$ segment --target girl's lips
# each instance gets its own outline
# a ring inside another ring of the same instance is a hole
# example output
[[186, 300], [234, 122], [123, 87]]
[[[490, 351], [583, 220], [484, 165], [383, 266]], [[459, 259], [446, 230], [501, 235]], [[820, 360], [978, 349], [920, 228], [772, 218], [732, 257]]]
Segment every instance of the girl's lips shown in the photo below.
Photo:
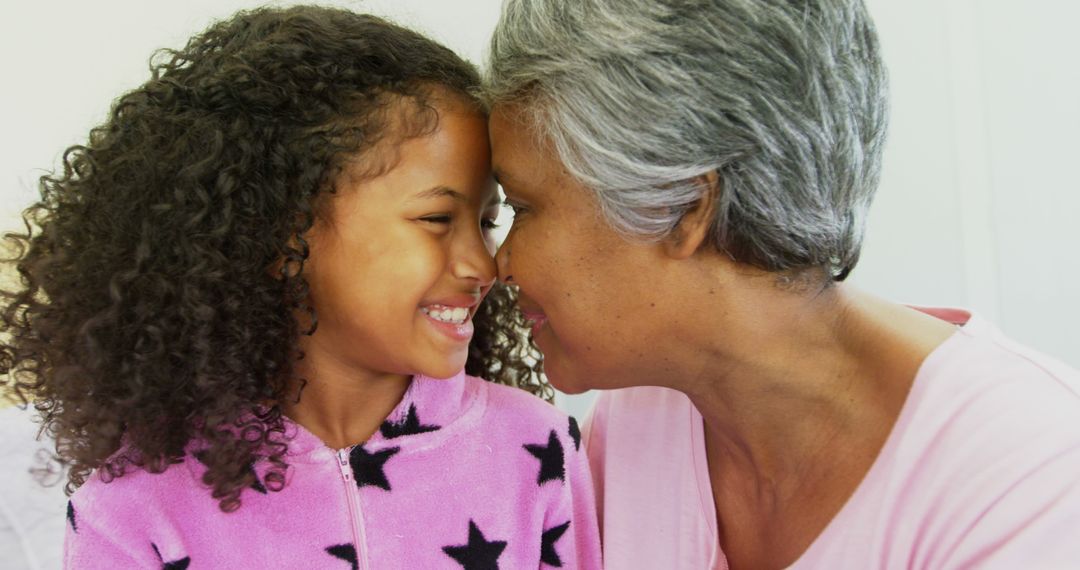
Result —
[[458, 342], [469, 342], [474, 334], [474, 327], [471, 316], [461, 324], [450, 323], [434, 319], [430, 315], [424, 314], [427, 321], [435, 327], [435, 329], [446, 335], [451, 339]]
[[426, 307], [436, 305], [443, 307], [453, 308], [458, 307], [466, 309], [469, 313], [468, 318], [471, 319], [474, 315], [478, 307], [484, 296], [483, 294], [463, 294], [444, 297], [428, 302], [422, 303], [420, 307]]

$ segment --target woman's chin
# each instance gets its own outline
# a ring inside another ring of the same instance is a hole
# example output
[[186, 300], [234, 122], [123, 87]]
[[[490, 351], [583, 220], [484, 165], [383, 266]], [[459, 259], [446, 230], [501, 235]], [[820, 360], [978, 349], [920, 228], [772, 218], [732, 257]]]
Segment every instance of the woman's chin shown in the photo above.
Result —
[[[592, 388], [583, 383], [578, 381], [573, 375], [565, 372], [549, 370], [545, 367], [545, 375], [550, 385], [560, 392], [570, 395], [574, 395], [584, 393]], [[547, 365], [547, 360], [544, 364]]]

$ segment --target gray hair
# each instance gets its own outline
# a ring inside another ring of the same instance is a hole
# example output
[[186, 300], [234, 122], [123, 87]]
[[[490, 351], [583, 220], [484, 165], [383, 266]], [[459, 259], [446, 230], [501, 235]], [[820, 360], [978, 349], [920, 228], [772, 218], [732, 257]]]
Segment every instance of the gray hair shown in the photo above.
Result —
[[826, 268], [841, 281], [858, 260], [866, 213], [878, 183], [881, 151], [887, 124], [887, 80], [874, 27], [861, 0], [507, 0], [491, 42], [486, 84], [488, 104], [515, 104], [539, 137], [552, 147], [570, 174], [595, 193], [607, 221], [625, 235], [648, 240], [664, 239], [710, 188], [702, 183], [704, 175], [716, 171], [720, 184], [711, 236], [716, 246], [736, 259], [772, 271]]

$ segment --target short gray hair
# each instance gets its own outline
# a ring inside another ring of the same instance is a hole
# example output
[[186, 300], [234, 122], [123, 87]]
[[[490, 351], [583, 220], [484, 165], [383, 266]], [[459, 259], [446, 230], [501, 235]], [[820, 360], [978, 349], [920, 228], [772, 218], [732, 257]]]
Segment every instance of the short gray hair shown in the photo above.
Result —
[[858, 260], [866, 214], [878, 182], [888, 112], [887, 78], [873, 24], [861, 0], [507, 0], [491, 42], [486, 81], [488, 104], [516, 104], [542, 140], [551, 145], [571, 175], [595, 193], [608, 223], [625, 235], [654, 240], [665, 238], [708, 189], [701, 176], [716, 171], [721, 182], [712, 234], [716, 246], [738, 260], [773, 272], [826, 267], [834, 278], [843, 279]]

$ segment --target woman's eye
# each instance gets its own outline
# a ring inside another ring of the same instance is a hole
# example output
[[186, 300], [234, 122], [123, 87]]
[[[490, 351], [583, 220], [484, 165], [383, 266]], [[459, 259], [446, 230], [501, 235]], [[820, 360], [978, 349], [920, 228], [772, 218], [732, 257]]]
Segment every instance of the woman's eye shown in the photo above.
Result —
[[506, 207], [510, 208], [515, 218], [523, 214], [527, 211], [527, 208], [518, 204], [508, 201], [504, 203]]
[[496, 222], [496, 218], [492, 217], [493, 218], [485, 218], [481, 220], [481, 228], [485, 230], [492, 230], [496, 229], [500, 226]]

